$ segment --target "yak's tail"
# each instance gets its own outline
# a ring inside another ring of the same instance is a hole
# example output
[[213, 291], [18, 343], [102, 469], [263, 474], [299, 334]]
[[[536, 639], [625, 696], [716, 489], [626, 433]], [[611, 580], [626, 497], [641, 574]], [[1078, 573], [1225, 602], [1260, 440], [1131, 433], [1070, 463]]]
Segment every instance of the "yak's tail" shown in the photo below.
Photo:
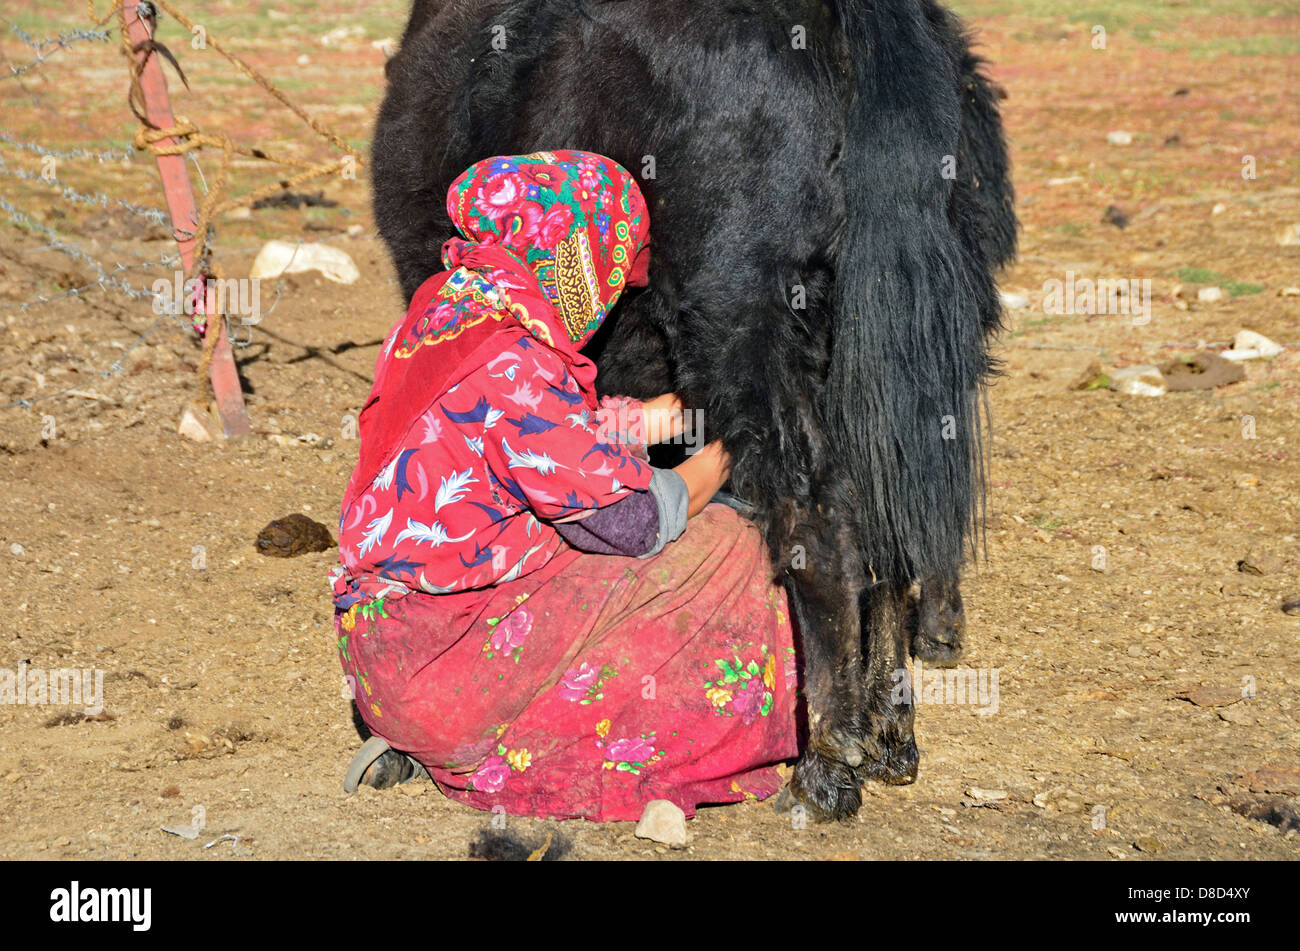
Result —
[[998, 308], [989, 256], [963, 241], [953, 201], [961, 138], [961, 62], [951, 55], [950, 39], [930, 21], [922, 0], [836, 0], [855, 75], [842, 167], [848, 215], [837, 259], [833, 353], [825, 395], [825, 410], [839, 462], [852, 472], [859, 493], [861, 542], [870, 573], [878, 579], [899, 582], [957, 568], [967, 550], [982, 485], [979, 390], [989, 371], [984, 321]]

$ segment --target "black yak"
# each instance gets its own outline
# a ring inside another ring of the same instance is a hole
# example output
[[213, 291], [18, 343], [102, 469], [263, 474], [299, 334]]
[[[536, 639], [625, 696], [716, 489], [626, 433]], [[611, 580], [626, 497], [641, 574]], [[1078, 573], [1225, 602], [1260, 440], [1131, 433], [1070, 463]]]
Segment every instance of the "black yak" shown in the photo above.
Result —
[[785, 579], [800, 646], [806, 717], [803, 753], [782, 801], [803, 804], [816, 819], [854, 815], [864, 779], [910, 783], [918, 768], [909, 693], [896, 691], [910, 649], [929, 660], [952, 663], [962, 650], [958, 568], [973, 546], [982, 498], [981, 395], [993, 369], [987, 342], [1001, 321], [994, 271], [1014, 255], [1017, 228], [997, 96], [958, 18], [930, 0], [416, 0], [400, 50], [388, 64], [389, 84], [373, 141], [374, 208], [407, 298], [439, 265], [440, 246], [451, 234], [443, 202], [450, 181], [470, 163], [492, 155], [572, 148], [604, 153], [639, 175], [652, 216], [651, 287], [627, 295], [593, 345], [603, 391], [646, 397], [672, 391], [704, 412], [709, 438], [722, 437], [734, 460], [731, 487], [767, 535], [775, 570]]

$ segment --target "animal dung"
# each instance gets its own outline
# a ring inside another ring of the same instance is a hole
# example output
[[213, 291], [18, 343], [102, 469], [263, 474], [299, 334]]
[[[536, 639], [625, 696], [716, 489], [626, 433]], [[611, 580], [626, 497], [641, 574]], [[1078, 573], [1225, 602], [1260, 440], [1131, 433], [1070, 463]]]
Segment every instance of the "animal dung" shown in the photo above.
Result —
[[1208, 351], [1203, 351], [1168, 362], [1159, 368], [1168, 391], [1185, 391], [1209, 389], [1243, 380], [1246, 375], [1244, 368], [1223, 358], [1219, 355]]
[[336, 544], [326, 526], [300, 513], [294, 513], [286, 517], [271, 521], [259, 532], [256, 542], [257, 551], [261, 554], [273, 557], [292, 557], [308, 553], [326, 551]]

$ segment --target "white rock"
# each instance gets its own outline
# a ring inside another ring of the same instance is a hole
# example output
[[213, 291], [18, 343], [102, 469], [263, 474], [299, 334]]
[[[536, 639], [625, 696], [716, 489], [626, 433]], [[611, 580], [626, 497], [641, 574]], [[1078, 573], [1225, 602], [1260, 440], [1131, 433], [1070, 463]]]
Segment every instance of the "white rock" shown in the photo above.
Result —
[[1226, 210], [1226, 205], [1220, 202], [1215, 204], [1212, 209], [1211, 214], [1214, 215], [1218, 215], [1224, 213]]
[[250, 277], [257, 279], [275, 279], [286, 273], [295, 273], [317, 270], [327, 279], [338, 283], [351, 284], [360, 279], [360, 272], [350, 255], [338, 248], [320, 243], [293, 244], [285, 241], [273, 240], [266, 243], [259, 252], [250, 271]]
[[378, 40], [372, 41], [371, 47], [383, 53], [386, 58], [394, 57], [399, 48], [399, 43], [394, 37], [386, 37]]
[[366, 31], [363, 27], [357, 25], [341, 26], [330, 31], [320, 38], [320, 43], [324, 46], [340, 46], [351, 40], [363, 37]]
[[1222, 300], [1224, 296], [1222, 289], [1216, 286], [1200, 288], [1197, 293], [1197, 300], [1203, 302], [1216, 302]]
[[209, 413], [202, 408], [189, 404], [184, 411], [178, 429], [179, 434], [198, 442], [209, 442], [224, 438], [224, 433]]
[[1300, 224], [1292, 224], [1285, 227], [1278, 236], [1277, 243], [1283, 246], [1291, 246], [1300, 245]]
[[1110, 388], [1118, 392], [1129, 395], [1158, 396], [1167, 393], [1167, 386], [1159, 369], [1152, 365], [1138, 365], [1115, 370], [1109, 373]]
[[309, 55], [304, 53], [299, 55], [296, 60], [297, 65], [302, 66], [310, 65], [311, 60]]
[[1116, 130], [1118, 131], [1112, 131], [1107, 134], [1107, 143], [1114, 146], [1126, 146], [1131, 144], [1133, 139], [1132, 134], [1126, 131]]
[[1002, 291], [1000, 294], [1002, 305], [1006, 308], [1012, 310], [1020, 310], [1027, 309], [1031, 304], [1030, 298], [1026, 295], [1018, 292]]
[[1254, 349], [1263, 357], [1274, 357], [1284, 353], [1285, 347], [1256, 332], [1248, 330], [1242, 330], [1237, 333], [1234, 339], [1233, 350], [1241, 350]]
[[14, 542], [9, 547], [10, 554], [16, 557], [23, 557], [26, 553], [24, 548], [20, 543]]
[[1263, 355], [1257, 350], [1252, 348], [1240, 349], [1234, 349], [1223, 351], [1220, 355], [1223, 359], [1236, 362], [1260, 359]]
[[971, 799], [977, 802], [992, 802], [1006, 800], [1009, 796], [1008, 791], [1002, 790], [986, 789], [978, 787], [971, 787], [966, 790], [966, 795]]
[[667, 800], [653, 800], [646, 805], [634, 833], [636, 837], [650, 840], [676, 848], [684, 847], [687, 843], [686, 821], [684, 812], [675, 804]]

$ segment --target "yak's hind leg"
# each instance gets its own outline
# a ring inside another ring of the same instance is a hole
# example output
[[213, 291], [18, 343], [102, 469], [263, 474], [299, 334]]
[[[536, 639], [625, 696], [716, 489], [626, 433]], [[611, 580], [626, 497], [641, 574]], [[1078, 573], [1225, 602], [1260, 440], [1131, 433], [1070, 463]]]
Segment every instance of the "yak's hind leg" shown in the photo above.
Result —
[[964, 652], [965, 615], [958, 573], [935, 573], [920, 581], [918, 591], [910, 600], [908, 631], [912, 655], [933, 666], [948, 667], [957, 665]]
[[907, 585], [881, 581], [862, 592], [861, 611], [866, 655], [863, 711], [867, 721], [860, 727], [865, 743], [872, 755], [859, 772], [860, 777], [898, 785], [912, 783], [916, 778], [919, 756], [914, 737], [914, 713], [910, 675], [907, 667], [909, 638]]

